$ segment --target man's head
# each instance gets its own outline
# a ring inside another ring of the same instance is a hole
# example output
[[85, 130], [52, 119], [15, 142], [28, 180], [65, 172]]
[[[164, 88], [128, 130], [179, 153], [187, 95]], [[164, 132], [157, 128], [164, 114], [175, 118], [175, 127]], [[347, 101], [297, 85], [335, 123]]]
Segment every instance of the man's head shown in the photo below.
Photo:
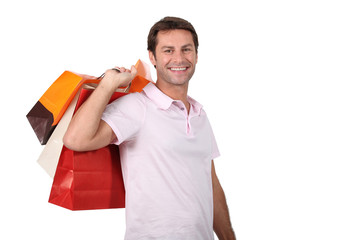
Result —
[[198, 39], [195, 30], [191, 24], [185, 20], [179, 18], [167, 17], [158, 22], [151, 28], [148, 39], [148, 47], [150, 60], [157, 70], [157, 83], [161, 84], [180, 85], [186, 85], [193, 75], [196, 67], [198, 56], [197, 57]]
[[156, 48], [158, 41], [157, 37], [159, 32], [162, 31], [167, 31], [179, 29], [185, 30], [190, 32], [191, 33], [196, 52], [197, 54], [199, 43], [197, 34], [194, 28], [191, 23], [183, 19], [175, 17], [165, 17], [153, 25], [153, 26], [150, 30], [148, 37], [148, 45], [147, 50], [148, 50], [153, 53], [156, 58]]

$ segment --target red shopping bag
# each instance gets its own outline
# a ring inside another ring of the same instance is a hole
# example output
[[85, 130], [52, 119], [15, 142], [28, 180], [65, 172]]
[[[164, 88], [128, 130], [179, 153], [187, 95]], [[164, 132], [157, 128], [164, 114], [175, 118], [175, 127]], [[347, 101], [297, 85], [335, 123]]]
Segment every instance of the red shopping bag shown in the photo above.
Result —
[[[94, 151], [82, 152], [72, 151], [64, 146], [61, 153], [54, 178], [49, 200], [50, 203], [72, 210], [87, 210], [96, 209], [121, 208], [125, 208], [125, 192], [121, 169], [118, 146], [114, 145], [111, 145]], [[82, 89], [79, 98], [75, 112], [79, 107], [87, 98], [91, 94], [92, 90]], [[110, 102], [126, 94], [121, 92], [115, 92], [111, 98]]]

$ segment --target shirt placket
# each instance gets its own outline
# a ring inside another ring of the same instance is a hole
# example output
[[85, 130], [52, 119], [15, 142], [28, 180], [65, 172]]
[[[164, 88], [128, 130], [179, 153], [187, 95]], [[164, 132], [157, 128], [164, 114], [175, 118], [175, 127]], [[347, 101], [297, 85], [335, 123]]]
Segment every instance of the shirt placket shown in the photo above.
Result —
[[191, 122], [190, 124], [192, 108], [191, 103], [190, 106], [189, 115], [186, 108], [182, 101], [175, 101], [175, 105], [180, 109], [186, 121], [186, 133], [187, 135], [191, 135]]

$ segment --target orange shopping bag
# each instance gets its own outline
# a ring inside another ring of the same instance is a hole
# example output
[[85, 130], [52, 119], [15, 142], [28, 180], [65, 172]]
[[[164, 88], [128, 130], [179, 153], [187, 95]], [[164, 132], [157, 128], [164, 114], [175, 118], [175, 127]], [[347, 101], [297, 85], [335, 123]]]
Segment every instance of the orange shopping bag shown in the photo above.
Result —
[[98, 83], [99, 79], [96, 77], [85, 75], [77, 74], [69, 71], [65, 71], [47, 90], [33, 107], [27, 115], [27, 117], [31, 125], [39, 140], [42, 145], [46, 144], [51, 134], [62, 116], [76, 94], [80, 87], [84, 83]]

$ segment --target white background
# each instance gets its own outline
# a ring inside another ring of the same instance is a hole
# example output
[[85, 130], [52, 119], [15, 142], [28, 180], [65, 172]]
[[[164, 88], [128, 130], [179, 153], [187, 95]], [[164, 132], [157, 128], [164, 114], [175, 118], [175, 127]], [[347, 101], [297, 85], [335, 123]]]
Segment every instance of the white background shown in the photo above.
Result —
[[222, 156], [215, 161], [218, 174], [226, 194], [233, 225], [239, 240], [257, 239], [315, 239], [360, 239], [360, 108], [360, 9], [356, 1], [340, 0], [267, 1], [263, 0], [237, 1], [220, 0], [216, 1], [158, 1], [154, 0], [122, 1], [30, 0], [0, 2], [1, 114], [1, 172], [0, 177], [1, 239], [122, 239], [124, 232], [124, 210], [70, 211], [47, 203], [52, 181], [36, 162], [42, 149], [25, 116], [54, 80], [65, 70], [97, 76], [107, 69], [117, 65], [129, 67], [140, 58], [149, 63], [146, 47], [146, 40], [149, 29], [157, 21], [166, 15], [183, 17], [193, 23], [199, 35], [199, 60], [196, 73], [191, 81], [189, 94], [203, 104], [210, 118]]

